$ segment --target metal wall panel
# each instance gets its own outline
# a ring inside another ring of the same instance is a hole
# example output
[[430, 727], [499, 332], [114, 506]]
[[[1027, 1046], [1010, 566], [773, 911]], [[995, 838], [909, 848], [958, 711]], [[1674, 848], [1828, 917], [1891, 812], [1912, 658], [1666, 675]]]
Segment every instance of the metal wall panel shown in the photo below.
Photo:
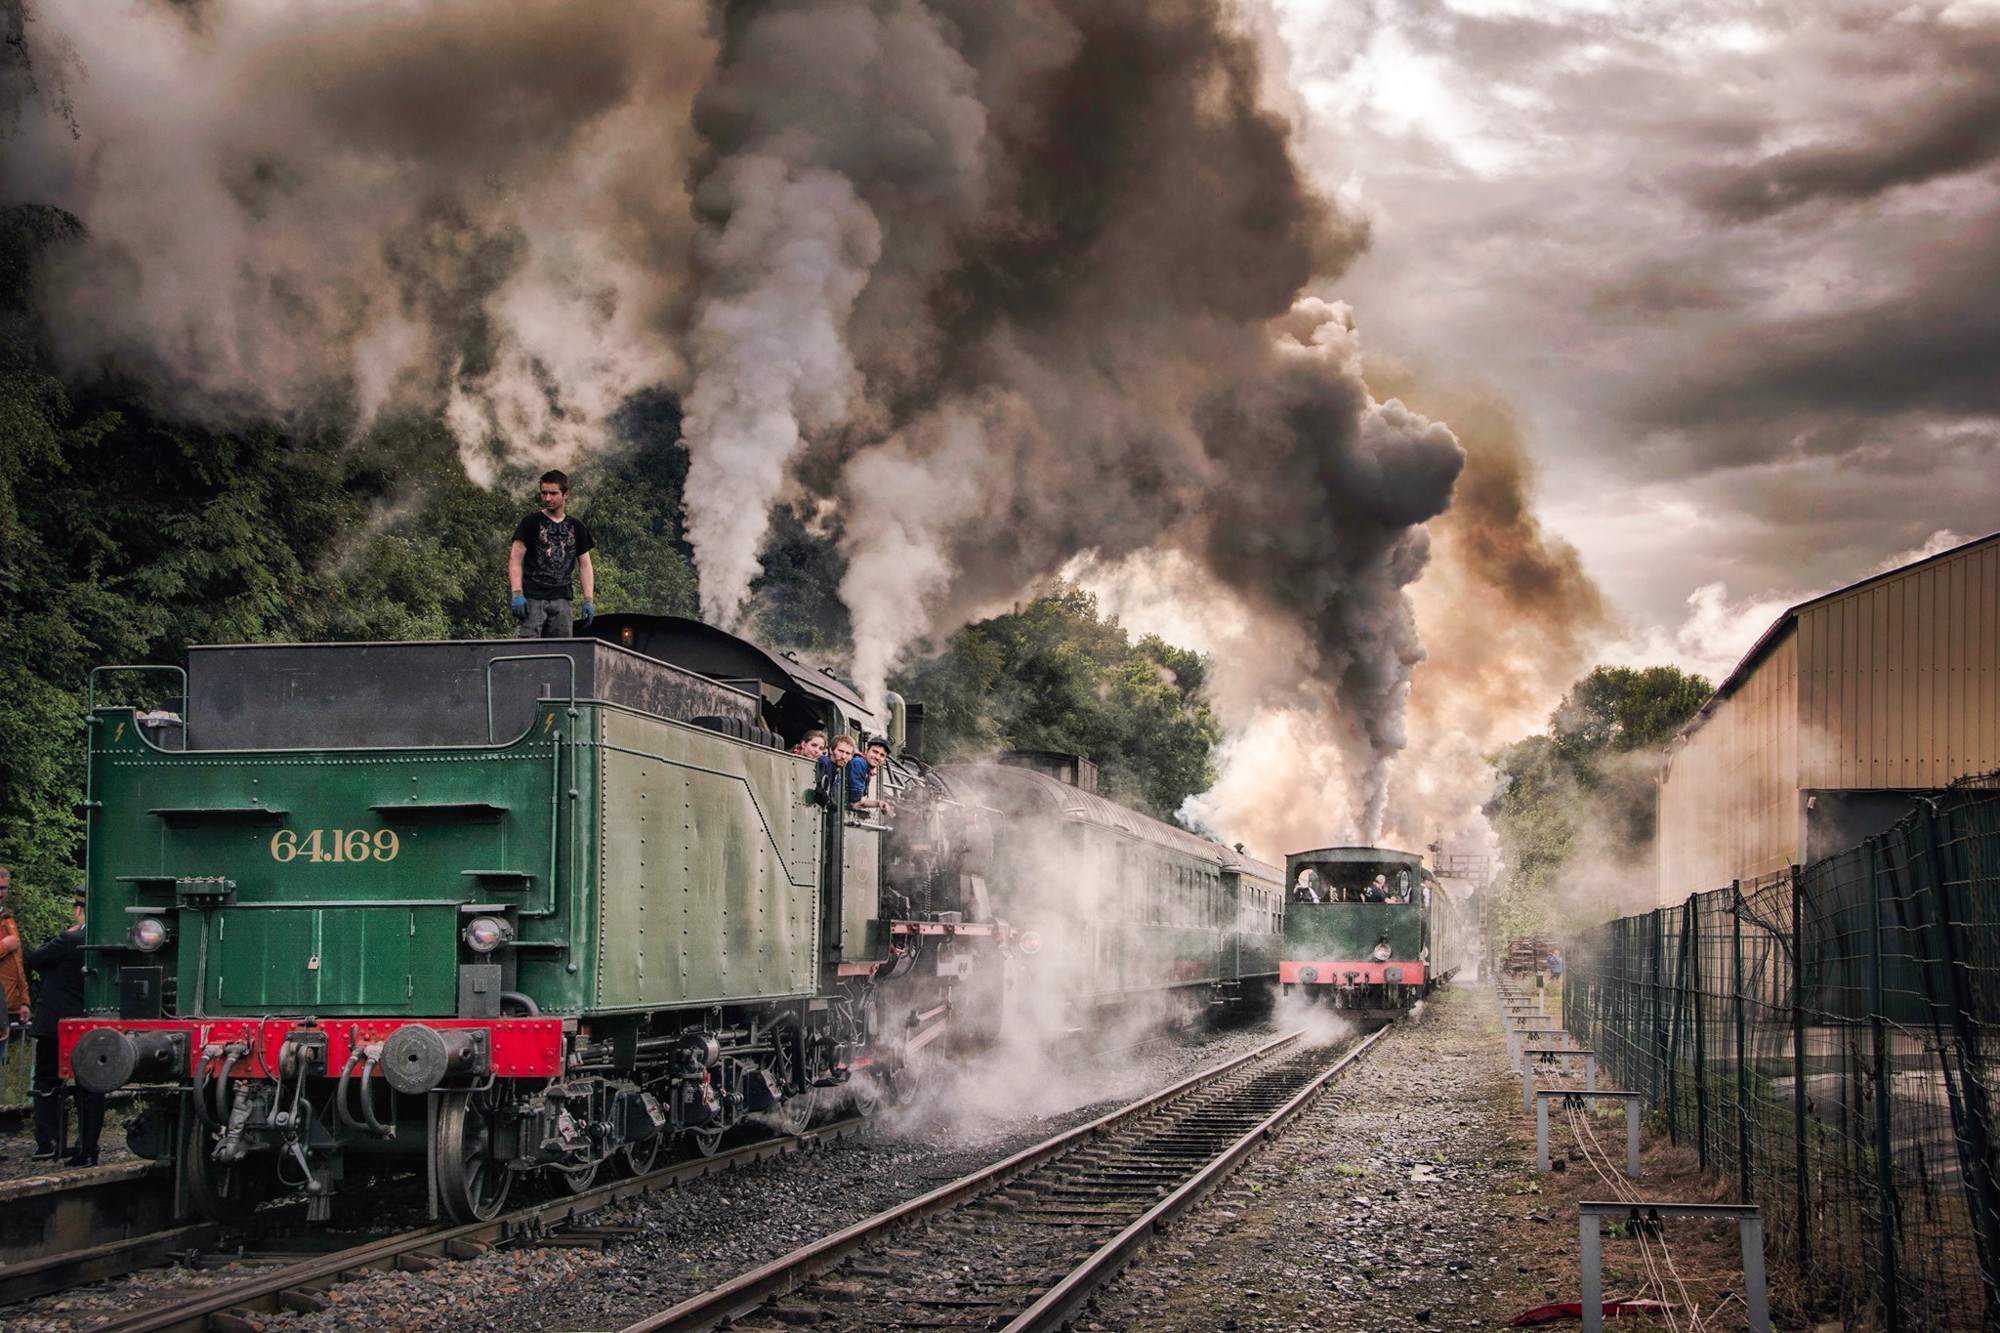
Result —
[[1992, 538], [1803, 605], [1790, 615], [1793, 620], [1691, 733], [1671, 747], [1660, 799], [1660, 883], [1662, 903], [1783, 869], [1804, 855], [1804, 794], [1810, 791], [1890, 791], [1941, 788], [1964, 776], [2000, 770], [2000, 538]]
[[2000, 769], [2000, 706], [1996, 706], [1996, 634], [2000, 628], [2000, 540], [1979, 545], [1807, 606], [1798, 613], [1802, 657], [1801, 730], [1812, 741], [1801, 755], [1800, 788], [1921, 789], [1942, 787], [1965, 775]]
[[602, 861], [595, 1008], [610, 1009], [809, 994], [815, 989], [819, 884], [819, 807], [808, 803], [814, 768], [792, 755], [690, 726], [605, 707], [602, 714]]
[[1689, 894], [1726, 886], [1733, 880], [1781, 870], [1798, 857], [1802, 836], [1801, 801], [1796, 778], [1799, 752], [1799, 640], [1789, 634], [1771, 647], [1762, 662], [1726, 697], [1719, 700], [1705, 722], [1672, 750], [1660, 798], [1660, 894], [1663, 903], [1679, 903]]

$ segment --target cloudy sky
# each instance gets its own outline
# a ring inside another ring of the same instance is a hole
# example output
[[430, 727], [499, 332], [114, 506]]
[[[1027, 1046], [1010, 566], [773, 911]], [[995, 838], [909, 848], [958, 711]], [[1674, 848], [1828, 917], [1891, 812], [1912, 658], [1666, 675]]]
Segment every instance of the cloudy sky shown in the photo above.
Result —
[[1899, 556], [2000, 529], [2000, 376], [2000, 3], [1801, 0], [1274, 0], [1275, 25], [1309, 172], [1372, 224], [1373, 245], [1329, 292], [1351, 303], [1367, 344], [1447, 382], [1480, 385], [1509, 401], [1528, 434], [1543, 522], [1577, 546], [1629, 633], [1610, 653], [1722, 671], [1784, 604], [1872, 573]]

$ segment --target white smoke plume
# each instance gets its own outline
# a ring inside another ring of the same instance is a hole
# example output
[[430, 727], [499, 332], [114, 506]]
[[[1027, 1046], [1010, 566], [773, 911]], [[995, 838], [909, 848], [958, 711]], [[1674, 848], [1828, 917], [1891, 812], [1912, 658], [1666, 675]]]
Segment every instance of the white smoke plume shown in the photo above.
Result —
[[687, 401], [686, 436], [691, 455], [686, 501], [707, 618], [733, 627], [757, 573], [771, 508], [787, 490], [791, 466], [807, 437], [845, 424], [864, 386], [849, 349], [849, 324], [865, 291], [872, 294], [865, 321], [892, 319], [898, 340], [923, 316], [913, 309], [949, 252], [938, 231], [977, 207], [985, 190], [979, 155], [986, 115], [972, 92], [973, 72], [950, 43], [940, 17], [920, 3], [741, 4], [728, 10], [720, 62], [698, 103], [696, 121], [713, 156], [698, 184], [700, 290], [691, 342], [695, 376]]
[[782, 492], [803, 431], [843, 421], [856, 374], [843, 340], [846, 319], [880, 250], [880, 227], [843, 178], [816, 168], [795, 176], [775, 157], [753, 156], [729, 161], [710, 186], [727, 197], [730, 217], [719, 235], [702, 249], [704, 266], [715, 279], [690, 335], [697, 378], [686, 400], [685, 435], [691, 455], [686, 492], [687, 532], [701, 562], [703, 611], [711, 622], [734, 628], [760, 562], [771, 507]]
[[54, 203], [81, 217], [91, 238], [57, 255], [41, 283], [43, 315], [72, 374], [112, 368], [149, 386], [170, 411], [296, 413], [330, 402], [364, 420], [388, 406], [443, 413], [473, 476], [485, 479], [506, 450], [532, 463], [565, 461], [601, 440], [601, 422], [633, 391], [679, 376], [680, 355], [659, 330], [671, 322], [693, 228], [677, 162], [692, 154], [691, 100], [713, 58], [700, 5], [527, 0], [501, 10], [467, 0], [352, 7], [85, 0], [14, 5], [38, 85], [59, 80], [66, 116], [23, 114], [0, 147], [0, 201]]

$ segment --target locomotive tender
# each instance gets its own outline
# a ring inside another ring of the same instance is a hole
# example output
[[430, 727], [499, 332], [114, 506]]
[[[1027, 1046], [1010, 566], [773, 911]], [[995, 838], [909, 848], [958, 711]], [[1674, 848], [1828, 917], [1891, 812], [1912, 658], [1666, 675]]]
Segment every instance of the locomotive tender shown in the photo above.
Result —
[[844, 683], [697, 621], [613, 615], [589, 639], [195, 647], [184, 679], [185, 718], [92, 706], [87, 807], [89, 1017], [62, 1025], [63, 1066], [93, 1090], [141, 1084], [147, 1107], [132, 1137], [136, 1151], [175, 1161], [181, 1210], [226, 1218], [280, 1189], [303, 1193], [320, 1220], [344, 1180], [376, 1167], [422, 1168], [433, 1210], [465, 1222], [497, 1213], [515, 1176], [537, 1168], [580, 1190], [605, 1166], [643, 1172], [675, 1134], [708, 1151], [748, 1114], [802, 1123], [817, 1093], [865, 1071], [890, 1083], [999, 977], [1004, 927], [967, 917], [963, 873], [941, 787], [917, 774], [902, 794], [896, 830], [848, 814], [841, 783], [822, 796], [812, 762], [784, 751], [778, 732], [860, 729], [874, 718]]
[[1279, 966], [1281, 991], [1344, 1009], [1394, 1013], [1405, 1011], [1448, 981], [1471, 955], [1477, 930], [1467, 894], [1428, 871], [1418, 854], [1374, 847], [1333, 847], [1288, 855], [1285, 880], [1292, 887], [1286, 907], [1283, 956]]

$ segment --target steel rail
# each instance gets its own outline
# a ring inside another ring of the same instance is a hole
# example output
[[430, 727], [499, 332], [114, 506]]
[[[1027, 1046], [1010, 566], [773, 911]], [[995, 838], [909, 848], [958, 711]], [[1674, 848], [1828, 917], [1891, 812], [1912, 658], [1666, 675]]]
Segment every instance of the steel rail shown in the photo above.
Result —
[[427, 1268], [446, 1258], [474, 1258], [494, 1245], [541, 1239], [613, 1203], [725, 1170], [732, 1170], [856, 1132], [865, 1122], [856, 1116], [801, 1133], [757, 1142], [710, 1157], [695, 1159], [584, 1192], [513, 1210], [488, 1221], [449, 1227], [431, 1227], [291, 1264], [266, 1274], [94, 1326], [95, 1333], [203, 1333], [207, 1330], [255, 1327], [247, 1316], [291, 1304], [292, 1308], [318, 1308], [310, 1295], [350, 1273], [371, 1268]]
[[1099, 1249], [1003, 1329], [1001, 1333], [1049, 1333], [1074, 1316], [1094, 1291], [1119, 1272], [1151, 1236], [1176, 1219], [1229, 1176], [1242, 1161], [1321, 1095], [1327, 1085], [1354, 1064], [1392, 1029], [1386, 1026], [1371, 1034], [1151, 1209]]
[[[623, 1329], [621, 1333], [697, 1333], [749, 1315], [771, 1299], [789, 1293], [898, 1225], [942, 1212], [972, 1198], [987, 1194], [1012, 1179], [1178, 1100], [1227, 1075], [1265, 1060], [1298, 1043], [1304, 1032], [1295, 1030], [1225, 1064], [1197, 1073], [1164, 1090], [1027, 1149], [1003, 1161], [853, 1225]], [[1381, 1034], [1377, 1033], [1359, 1047], [1366, 1050]], [[1351, 1055], [1333, 1068], [1344, 1069], [1351, 1061]]]

